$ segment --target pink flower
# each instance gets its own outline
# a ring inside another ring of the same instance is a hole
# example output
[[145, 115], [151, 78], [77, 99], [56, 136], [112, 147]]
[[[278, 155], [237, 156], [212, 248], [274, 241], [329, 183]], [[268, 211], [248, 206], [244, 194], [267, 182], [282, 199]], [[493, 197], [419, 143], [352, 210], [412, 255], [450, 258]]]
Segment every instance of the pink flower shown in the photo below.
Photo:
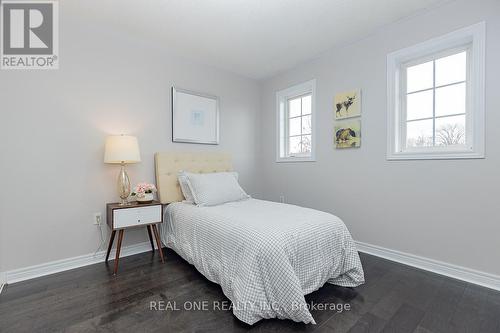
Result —
[[135, 188], [134, 191], [136, 194], [153, 193], [157, 191], [157, 190], [154, 184], [144, 183], [138, 183]]

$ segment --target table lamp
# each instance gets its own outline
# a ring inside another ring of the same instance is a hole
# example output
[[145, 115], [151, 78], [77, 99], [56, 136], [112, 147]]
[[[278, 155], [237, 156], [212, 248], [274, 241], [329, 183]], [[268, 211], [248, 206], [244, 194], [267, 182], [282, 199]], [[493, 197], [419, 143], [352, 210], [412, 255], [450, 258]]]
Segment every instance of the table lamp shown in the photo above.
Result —
[[125, 135], [114, 135], [107, 137], [105, 145], [104, 163], [115, 164], [121, 164], [121, 169], [118, 178], [117, 187], [118, 193], [121, 199], [121, 205], [128, 205], [128, 198], [131, 192], [130, 180], [125, 169], [125, 164], [141, 162], [138, 142], [136, 137]]

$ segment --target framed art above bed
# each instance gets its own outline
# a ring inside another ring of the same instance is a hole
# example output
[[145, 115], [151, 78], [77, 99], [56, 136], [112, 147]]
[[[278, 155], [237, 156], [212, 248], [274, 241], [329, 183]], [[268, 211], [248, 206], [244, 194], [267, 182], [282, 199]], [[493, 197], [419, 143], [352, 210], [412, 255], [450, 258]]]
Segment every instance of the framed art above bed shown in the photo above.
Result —
[[218, 145], [219, 141], [219, 97], [205, 94], [174, 87], [172, 87], [172, 141], [176, 142]]

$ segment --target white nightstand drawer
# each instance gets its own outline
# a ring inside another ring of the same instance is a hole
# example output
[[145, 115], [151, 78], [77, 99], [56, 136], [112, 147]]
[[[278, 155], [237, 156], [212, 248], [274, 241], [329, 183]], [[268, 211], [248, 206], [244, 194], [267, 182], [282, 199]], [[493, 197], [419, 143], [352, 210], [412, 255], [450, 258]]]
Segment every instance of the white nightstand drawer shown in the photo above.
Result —
[[137, 208], [128, 208], [118, 209], [114, 210], [114, 214], [113, 220], [115, 229], [148, 224], [161, 222], [161, 212], [162, 210], [160, 204], [155, 206], [149, 206]]

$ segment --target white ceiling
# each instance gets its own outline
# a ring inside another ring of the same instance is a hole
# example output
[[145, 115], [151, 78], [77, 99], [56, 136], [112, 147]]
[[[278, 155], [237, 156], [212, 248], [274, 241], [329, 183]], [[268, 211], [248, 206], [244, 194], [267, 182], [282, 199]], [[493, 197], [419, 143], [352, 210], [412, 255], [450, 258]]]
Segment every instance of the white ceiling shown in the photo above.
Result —
[[[366, 36], [375, 29], [439, 4], [444, 0], [185, 0], [99, 0], [97, 9], [94, 2], [78, 1], [78, 6], [109, 23], [117, 25], [130, 33], [138, 33], [166, 45], [175, 54], [189, 59], [256, 79], [266, 78], [311, 59], [339, 44], [351, 42]], [[95, 8], [82, 8], [86, 6]]]

